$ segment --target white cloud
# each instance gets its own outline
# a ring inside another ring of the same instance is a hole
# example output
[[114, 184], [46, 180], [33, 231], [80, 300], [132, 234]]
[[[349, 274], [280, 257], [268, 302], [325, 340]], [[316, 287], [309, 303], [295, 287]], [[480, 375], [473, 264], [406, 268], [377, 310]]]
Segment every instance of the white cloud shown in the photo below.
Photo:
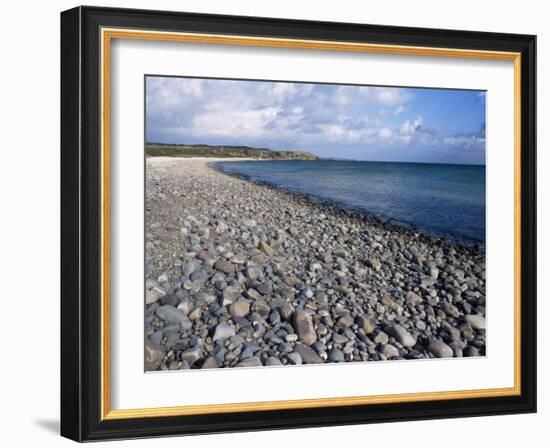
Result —
[[401, 125], [400, 130], [401, 134], [408, 135], [413, 134], [415, 129], [414, 125], [408, 120]]
[[407, 102], [411, 99], [411, 95], [403, 89], [397, 88], [385, 88], [381, 87], [375, 89], [375, 97], [378, 102], [379, 103], [386, 106], [396, 106], [401, 105]]
[[485, 147], [485, 138], [480, 136], [472, 135], [456, 135], [454, 136], [448, 136], [443, 139], [443, 143], [447, 146], [451, 147], [460, 151], [468, 152], [475, 151]]
[[279, 109], [272, 107], [255, 110], [242, 110], [236, 109], [228, 110], [224, 108], [207, 112], [196, 116], [193, 120], [193, 132], [198, 135], [209, 133], [216, 135], [235, 135], [244, 134], [248, 136], [254, 136], [261, 135], [265, 126], [277, 115]]
[[484, 149], [484, 136], [459, 136], [426, 127], [422, 116], [410, 117], [397, 122], [399, 116], [411, 109], [413, 96], [409, 89], [315, 84], [256, 82], [183, 78], [148, 78], [146, 95], [147, 113], [147, 137], [149, 141], [222, 144], [243, 144], [253, 146], [266, 146], [275, 149], [294, 149], [315, 150], [322, 147], [332, 151], [345, 147], [393, 147], [402, 149], [423, 147], [446, 148], [453, 151], [471, 151]]
[[407, 110], [408, 108], [401, 104], [400, 103], [393, 111], [393, 115], [396, 116], [400, 115], [401, 114]]
[[297, 93], [297, 88], [295, 84], [287, 83], [278, 83], [272, 85], [271, 94], [275, 99], [280, 101], [290, 97]]
[[413, 121], [407, 120], [401, 125], [400, 129], [400, 133], [403, 135], [410, 135], [414, 134], [417, 130], [420, 130], [423, 124], [423, 119], [421, 115], [414, 120]]
[[380, 129], [379, 128], [378, 133], [379, 137], [386, 140], [391, 138], [393, 135], [393, 131], [388, 127], [384, 127]]
[[147, 77], [147, 98], [148, 102], [165, 105], [176, 104], [185, 96], [200, 97], [203, 93], [203, 85], [204, 81], [200, 79], [174, 78], [169, 78]]

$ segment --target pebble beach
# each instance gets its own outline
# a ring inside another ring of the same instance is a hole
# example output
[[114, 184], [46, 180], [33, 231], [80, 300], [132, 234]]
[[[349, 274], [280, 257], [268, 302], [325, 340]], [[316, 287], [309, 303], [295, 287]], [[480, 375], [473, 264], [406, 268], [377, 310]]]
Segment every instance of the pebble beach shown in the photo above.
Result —
[[485, 293], [485, 252], [482, 247], [463, 245], [383, 222], [379, 219], [220, 172], [212, 166], [216, 158], [147, 157], [146, 161], [145, 298], [145, 370], [170, 370], [269, 366], [484, 356], [486, 348]]

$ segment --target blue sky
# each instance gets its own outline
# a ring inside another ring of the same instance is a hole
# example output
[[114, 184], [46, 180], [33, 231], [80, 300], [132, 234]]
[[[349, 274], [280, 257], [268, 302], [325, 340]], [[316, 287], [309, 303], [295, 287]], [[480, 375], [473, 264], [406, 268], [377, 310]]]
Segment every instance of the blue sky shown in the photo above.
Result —
[[395, 161], [485, 164], [485, 92], [476, 91], [297, 83], [164, 77], [146, 77], [146, 138], [148, 142], [224, 145], [243, 145], [281, 150], [306, 150], [323, 157], [381, 161]]

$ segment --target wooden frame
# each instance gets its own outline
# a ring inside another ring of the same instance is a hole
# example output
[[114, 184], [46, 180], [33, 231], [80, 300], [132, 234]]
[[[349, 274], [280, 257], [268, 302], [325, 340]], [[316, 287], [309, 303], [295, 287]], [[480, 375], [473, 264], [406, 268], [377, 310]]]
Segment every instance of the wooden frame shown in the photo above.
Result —
[[[534, 411], [536, 394], [536, 321], [535, 317], [536, 297], [535, 98], [535, 37], [531, 36], [298, 21], [98, 8], [79, 7], [62, 13], [61, 45], [62, 57], [62, 359], [62, 435], [79, 441], [194, 433], [360, 423], [394, 420], [482, 415]], [[118, 38], [275, 47], [507, 60], [514, 60], [515, 82], [515, 273], [515, 383], [514, 388], [396, 395], [163, 408], [110, 410], [109, 327], [110, 100], [110, 42]]]

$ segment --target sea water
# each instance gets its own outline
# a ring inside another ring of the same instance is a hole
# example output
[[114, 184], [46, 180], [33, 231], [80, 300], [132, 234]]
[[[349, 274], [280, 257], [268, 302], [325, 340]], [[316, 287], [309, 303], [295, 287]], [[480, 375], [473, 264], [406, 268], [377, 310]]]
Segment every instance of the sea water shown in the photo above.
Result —
[[426, 234], [443, 237], [461, 243], [485, 243], [485, 166], [469, 165], [350, 161], [332, 160], [304, 161], [294, 160], [278, 160], [274, 161], [246, 161], [218, 162], [214, 165], [221, 170], [292, 192], [308, 196], [313, 199], [328, 202], [335, 206], [376, 216], [381, 219], [413, 228]]

